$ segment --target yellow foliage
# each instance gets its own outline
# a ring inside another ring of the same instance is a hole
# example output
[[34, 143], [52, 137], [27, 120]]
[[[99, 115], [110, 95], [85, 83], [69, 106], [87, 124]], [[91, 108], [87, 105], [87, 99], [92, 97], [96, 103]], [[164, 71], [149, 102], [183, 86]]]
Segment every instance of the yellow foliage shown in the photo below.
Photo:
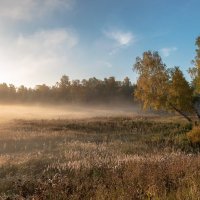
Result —
[[199, 94], [200, 92], [200, 36], [198, 37], [197, 38], [195, 44], [197, 46], [195, 59], [193, 61], [194, 67], [190, 68], [189, 71], [190, 74], [192, 79], [192, 83], [195, 91], [195, 94]]
[[193, 110], [192, 101], [192, 97], [193, 91], [189, 84], [184, 77], [182, 72], [181, 71], [178, 67], [176, 67], [172, 70], [171, 71], [171, 80], [169, 84], [168, 98], [168, 102], [176, 107], [176, 108], [185, 112], [190, 112]]
[[178, 110], [185, 112], [191, 112], [193, 108], [192, 107], [192, 95], [193, 91], [189, 84], [184, 77], [180, 69], [176, 67], [169, 72], [166, 68], [157, 52], [152, 52], [148, 51], [143, 54], [143, 58], [137, 58], [134, 66], [134, 70], [138, 71], [139, 77], [137, 83], [137, 87], [135, 93], [135, 97], [140, 100], [143, 104], [143, 108], [145, 109], [149, 107], [156, 109], [163, 109], [170, 110], [175, 108]]
[[168, 75], [166, 71], [165, 65], [163, 64], [161, 59], [157, 52], [153, 52], [147, 51], [149, 52], [144, 52], [142, 60], [139, 56], [136, 60], [136, 64], [134, 66], [134, 70], [138, 71], [139, 77], [137, 81], [137, 88], [135, 92], [135, 97], [140, 100], [143, 104], [143, 108], [145, 109], [149, 107], [151, 107], [155, 109], [159, 109], [165, 107], [166, 103], [166, 97], [167, 97], [166, 93], [168, 85], [167, 83], [168, 79]]
[[200, 144], [200, 127], [194, 127], [191, 131], [187, 133], [187, 136], [190, 141], [194, 144]]

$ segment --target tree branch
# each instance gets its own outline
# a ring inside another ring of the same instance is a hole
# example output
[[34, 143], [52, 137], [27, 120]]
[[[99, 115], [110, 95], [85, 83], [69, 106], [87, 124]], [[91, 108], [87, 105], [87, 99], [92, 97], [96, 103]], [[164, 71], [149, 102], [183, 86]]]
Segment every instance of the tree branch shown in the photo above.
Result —
[[190, 122], [192, 122], [192, 119], [189, 117], [183, 112], [174, 106], [173, 104], [169, 103], [169, 106], [181, 115]]

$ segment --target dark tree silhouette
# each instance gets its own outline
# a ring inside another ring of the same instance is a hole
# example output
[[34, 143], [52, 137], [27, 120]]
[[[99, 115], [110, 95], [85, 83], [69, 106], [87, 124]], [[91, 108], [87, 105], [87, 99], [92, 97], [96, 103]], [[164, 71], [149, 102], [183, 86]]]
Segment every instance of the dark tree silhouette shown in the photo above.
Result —
[[92, 78], [80, 80], [70, 80], [68, 76], [63, 75], [60, 80], [54, 86], [49, 86], [44, 84], [40, 85], [36, 85], [34, 89], [32, 88], [28, 88], [23, 85], [17, 88], [13, 85], [8, 85], [5, 83], [0, 84], [0, 103], [7, 103], [39, 103], [69, 103], [73, 102], [82, 103], [108, 103], [121, 102], [121, 101], [129, 103], [133, 102], [133, 94], [135, 87], [135, 85], [131, 83], [130, 79], [127, 77], [122, 81], [117, 81], [114, 77], [104, 78], [104, 80], [100, 80], [94, 77]]

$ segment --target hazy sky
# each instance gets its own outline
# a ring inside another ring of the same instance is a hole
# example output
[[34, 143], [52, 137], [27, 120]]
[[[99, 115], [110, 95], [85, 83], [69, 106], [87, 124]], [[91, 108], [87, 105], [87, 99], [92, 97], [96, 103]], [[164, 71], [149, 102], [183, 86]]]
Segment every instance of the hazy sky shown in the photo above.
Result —
[[135, 60], [136, 56], [141, 56], [145, 50], [154, 50], [159, 51], [168, 67], [179, 66], [186, 72], [187, 68], [191, 66], [191, 61], [194, 57], [195, 53], [195, 39], [200, 33], [200, 11], [200, 0], [0, 0], [0, 82], [14, 83], [18, 86], [22, 84], [29, 86], [45, 83], [51, 85], [58, 81], [63, 74], [69, 75], [71, 79], [79, 79], [91, 77], [103, 78], [110, 76], [114, 76], [118, 79], [122, 79], [128, 75], [134, 82], [136, 79], [136, 75], [132, 70], [132, 66]]

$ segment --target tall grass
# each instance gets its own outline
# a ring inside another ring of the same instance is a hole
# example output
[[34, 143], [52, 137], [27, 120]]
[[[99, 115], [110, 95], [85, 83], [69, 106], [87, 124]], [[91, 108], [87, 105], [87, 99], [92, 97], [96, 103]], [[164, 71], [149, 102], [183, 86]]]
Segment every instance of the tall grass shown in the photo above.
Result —
[[180, 199], [178, 200], [188, 199], [195, 200], [200, 199], [200, 157], [198, 152], [198, 148], [193, 146], [188, 139], [186, 133], [191, 129], [191, 125], [186, 123], [158, 122], [150, 119], [146, 119], [123, 117], [117, 117], [113, 118], [96, 118], [84, 120], [34, 120], [28, 121], [18, 120], [8, 124], [0, 125], [0, 194], [2, 199], [126, 199]]

